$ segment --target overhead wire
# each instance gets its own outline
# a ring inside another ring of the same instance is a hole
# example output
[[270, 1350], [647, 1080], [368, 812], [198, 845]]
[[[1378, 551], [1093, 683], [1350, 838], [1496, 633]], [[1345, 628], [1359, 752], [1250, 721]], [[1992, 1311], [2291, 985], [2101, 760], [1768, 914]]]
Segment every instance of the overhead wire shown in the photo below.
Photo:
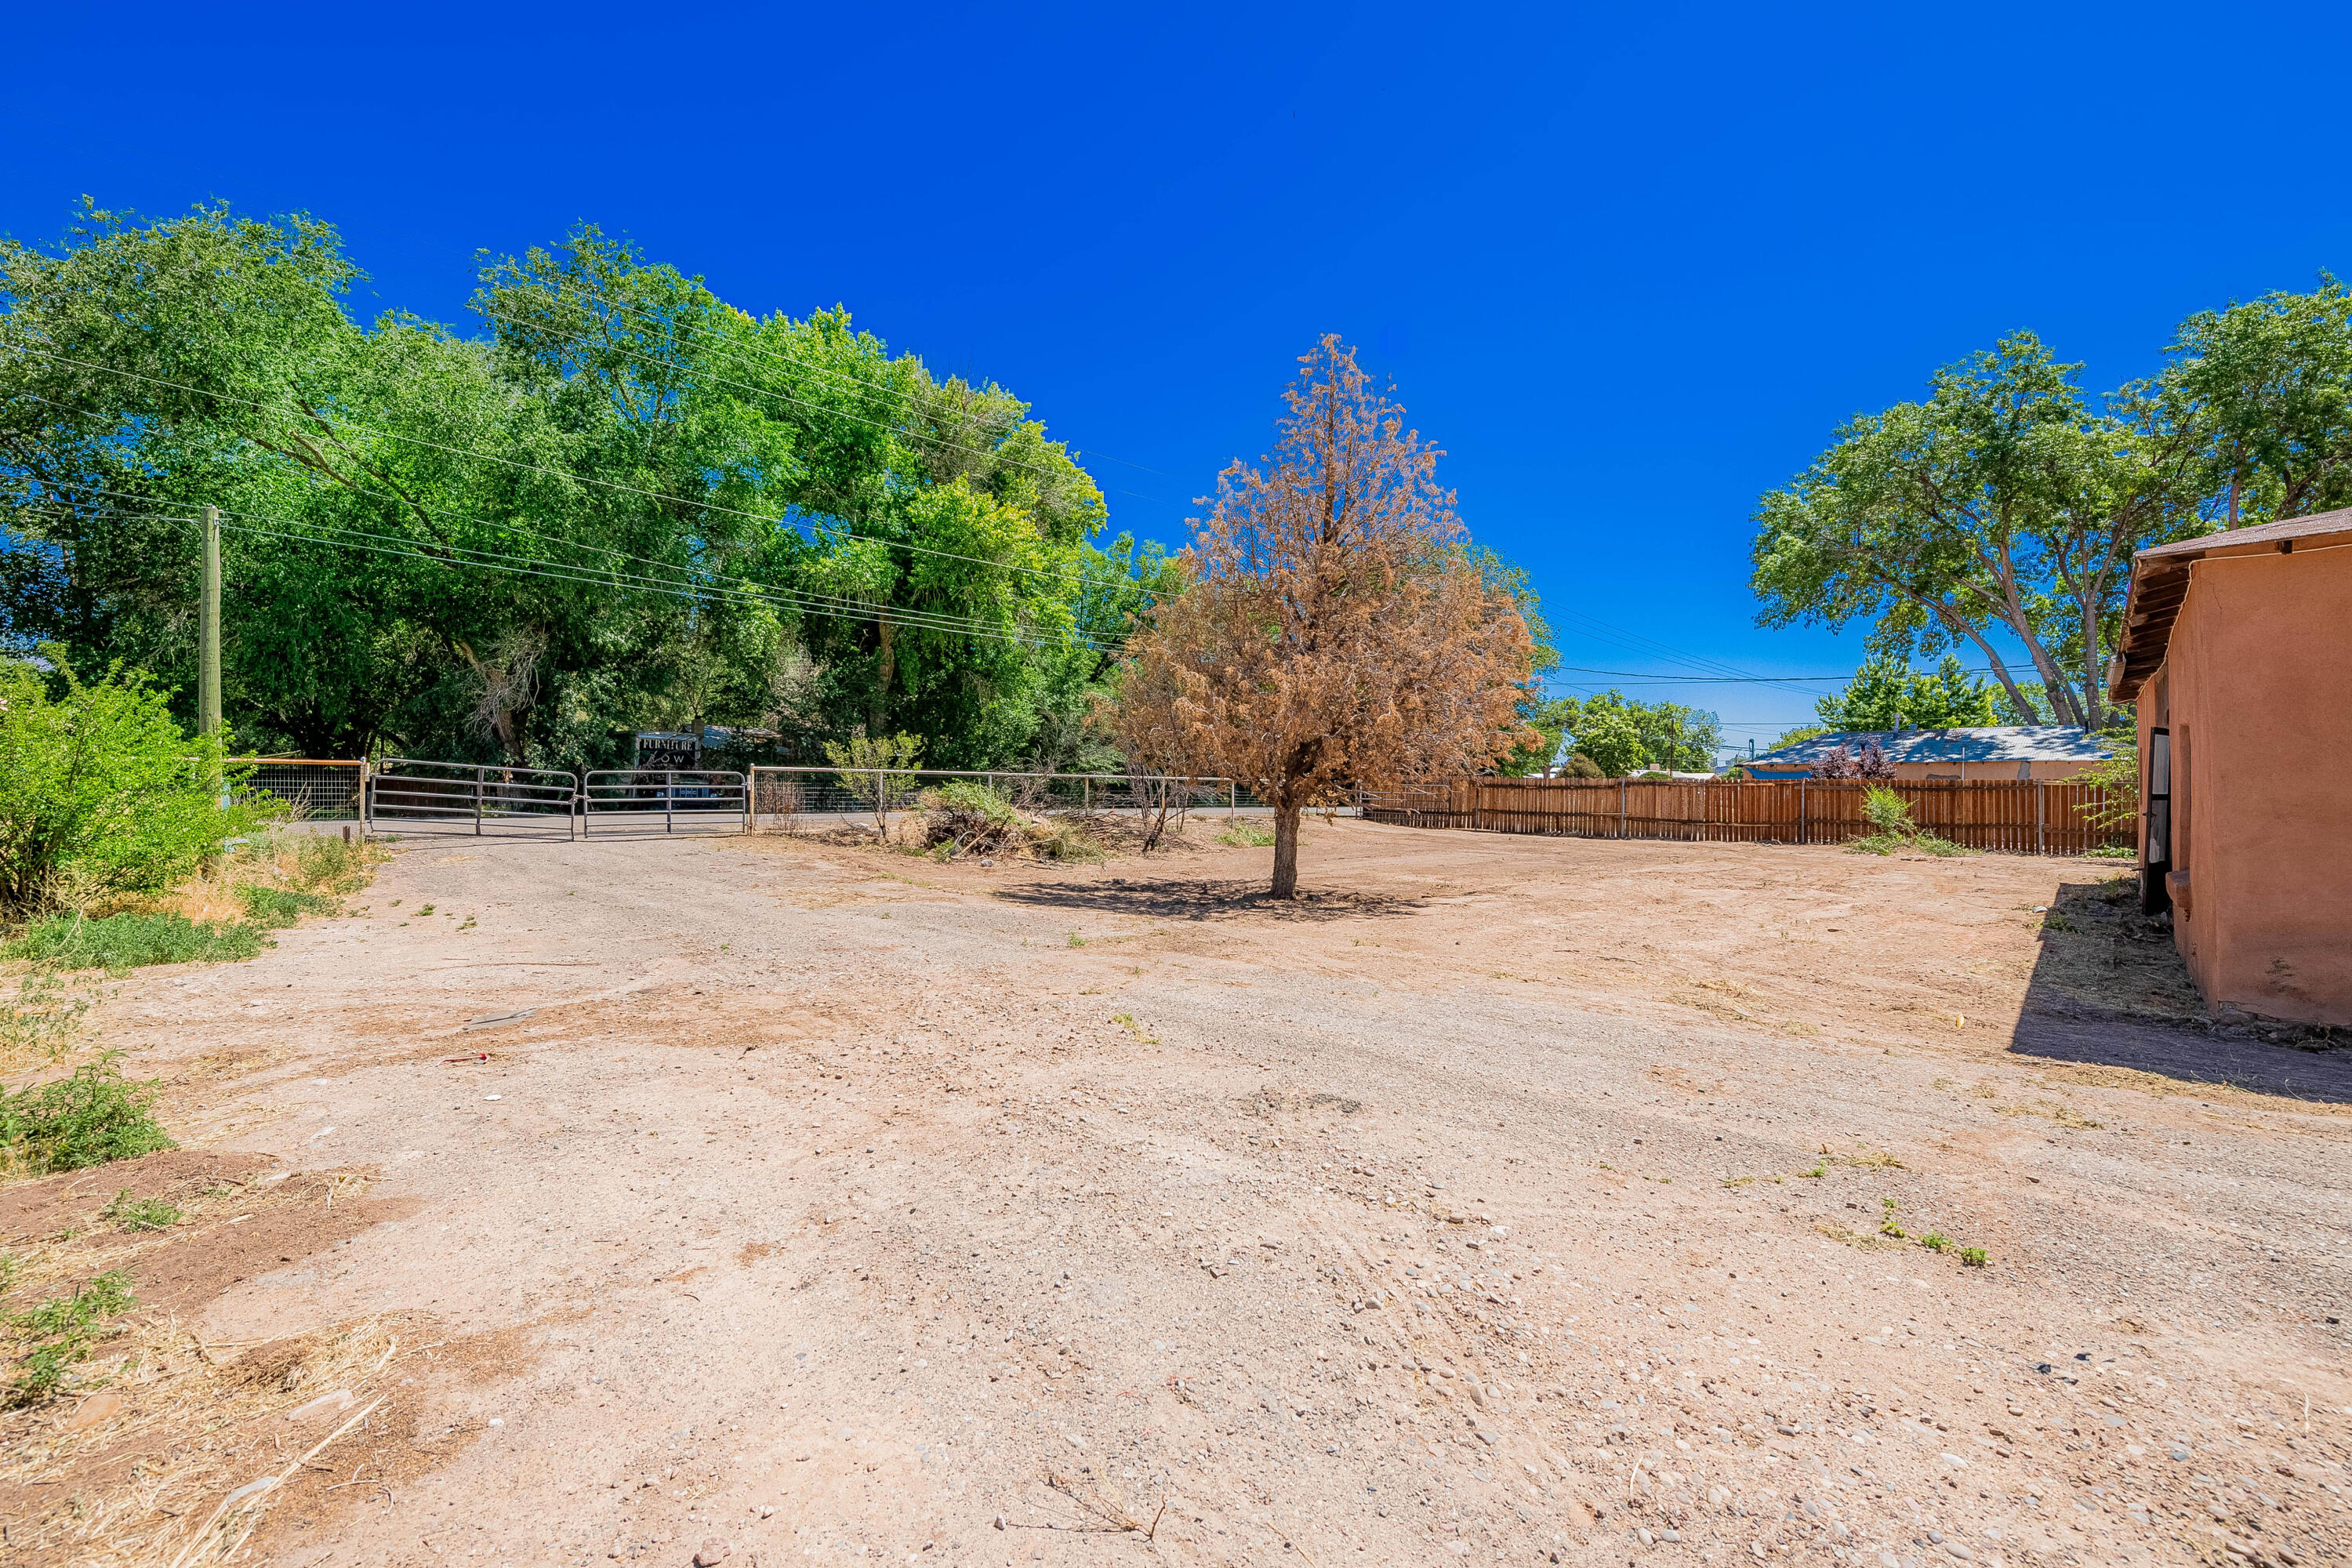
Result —
[[[952, 636], [966, 636], [1036, 647], [1066, 646], [1070, 640], [1114, 656], [1123, 644], [1107, 643], [1077, 632], [1071, 639], [1023, 634], [970, 617], [740, 584], [666, 582], [644, 574], [559, 561], [547, 561], [471, 546], [442, 544], [429, 550], [410, 536], [385, 534], [310, 520], [288, 519], [230, 509], [220, 510], [225, 528], [259, 537], [321, 544], [415, 559], [451, 567], [470, 567], [698, 601], [754, 603], [830, 618], [894, 625]], [[196, 520], [173, 513], [110, 508], [125, 515], [194, 523]], [[670, 567], [683, 574], [692, 569]], [[113, 497], [126, 492], [100, 491]]]
[[[971, 616], [951, 617], [934, 612], [898, 606], [868, 606], [866, 602], [800, 589], [783, 589], [763, 586], [755, 591], [819, 613], [834, 608], [861, 612], [856, 618], [888, 619], [902, 625], [929, 620], [944, 630], [969, 630], [987, 636], [992, 625]], [[563, 548], [607, 555], [693, 579], [718, 577], [715, 568], [666, 562], [586, 542], [574, 541], [508, 523], [471, 517], [437, 507], [422, 509], [457, 521], [510, 532]], [[418, 543], [405, 535], [375, 535], [338, 524], [309, 519], [268, 519], [292, 526], [356, 533], [361, 536]], [[121, 499], [146, 501], [154, 499], [74, 482], [64, 488]], [[437, 548], [498, 555], [519, 561], [531, 559], [509, 552], [482, 552], [478, 546], [454, 545], [436, 540]], [[423, 505], [386, 492], [352, 486], [355, 493], [375, 496], [398, 504]], [[241, 513], [223, 508], [225, 514], [258, 518], [265, 514]], [[888, 613], [870, 616], [861, 613], [870, 608]], [[1106, 647], [1100, 640], [1088, 638], [1091, 647]], [[1102, 586], [1111, 585], [1107, 580], [1096, 580]]]
[[[306, 413], [324, 423], [346, 426], [397, 441], [461, 458], [471, 458], [583, 484], [774, 525], [798, 526], [791, 517], [746, 510], [709, 500], [698, 500], [578, 474], [493, 453], [456, 447], [382, 428], [362, 420], [305, 409]], [[1073, 583], [1101, 581], [1066, 572], [992, 561], [924, 545], [868, 535], [808, 517], [804, 524], [814, 531], [834, 533], [892, 548]], [[26, 349], [60, 363], [236, 404], [268, 413], [269, 406], [257, 400], [76, 358], [27, 343]], [[1149, 597], [1156, 591], [1139, 587]]]

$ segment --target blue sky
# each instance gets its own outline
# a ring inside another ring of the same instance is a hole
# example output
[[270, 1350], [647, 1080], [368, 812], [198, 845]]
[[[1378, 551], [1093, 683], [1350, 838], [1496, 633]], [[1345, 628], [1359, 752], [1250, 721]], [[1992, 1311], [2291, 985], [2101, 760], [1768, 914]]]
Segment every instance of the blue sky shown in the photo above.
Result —
[[[863, 325], [940, 370], [1000, 380], [1087, 457], [1123, 528], [1173, 542], [1224, 460], [1262, 452], [1293, 360], [1325, 330], [1344, 333], [1440, 445], [1473, 531], [1531, 570], [1570, 664], [1668, 679], [1696, 668], [1809, 676], [1851, 669], [1862, 634], [1759, 630], [1746, 584], [1749, 508], [1820, 450], [1841, 418], [1914, 395], [1935, 366], [2030, 326], [2103, 386], [2149, 371], [2181, 316], [2352, 267], [2352, 207], [2329, 63], [2352, 41], [2344, 7], [1017, 7], [628, 8], [21, 7], [10, 22], [9, 89], [0, 100], [0, 230], [31, 240], [61, 231], [79, 195], [162, 215], [215, 197], [262, 213], [305, 209], [336, 223], [371, 279], [356, 304], [460, 320], [476, 250], [514, 251], [591, 218], [760, 312], [846, 303]], [[1711, 706], [1742, 739], [1808, 719], [1809, 699], [1779, 686], [1641, 684], [1570, 673], [1563, 680]]]

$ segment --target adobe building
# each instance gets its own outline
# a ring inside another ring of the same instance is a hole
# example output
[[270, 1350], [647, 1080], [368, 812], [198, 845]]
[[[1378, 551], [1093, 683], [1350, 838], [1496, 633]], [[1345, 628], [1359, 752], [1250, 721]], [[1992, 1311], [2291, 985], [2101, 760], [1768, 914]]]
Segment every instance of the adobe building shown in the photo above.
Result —
[[2141, 761], [2143, 900], [2150, 913], [2170, 909], [2176, 942], [2210, 1009], [2234, 1006], [2263, 1017], [2312, 1024], [2352, 1025], [2352, 508], [2206, 536], [2140, 552], [2134, 559], [2120, 647], [2108, 667], [2109, 693], [2118, 701], [2137, 700]]

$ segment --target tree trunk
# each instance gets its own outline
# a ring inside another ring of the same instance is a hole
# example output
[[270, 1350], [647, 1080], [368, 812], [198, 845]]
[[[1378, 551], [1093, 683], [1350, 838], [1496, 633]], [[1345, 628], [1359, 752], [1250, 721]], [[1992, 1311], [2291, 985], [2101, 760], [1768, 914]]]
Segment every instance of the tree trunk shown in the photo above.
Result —
[[1301, 810], [1295, 804], [1276, 806], [1275, 858], [1271, 896], [1276, 899], [1289, 900], [1296, 897], [1297, 875], [1297, 853]]

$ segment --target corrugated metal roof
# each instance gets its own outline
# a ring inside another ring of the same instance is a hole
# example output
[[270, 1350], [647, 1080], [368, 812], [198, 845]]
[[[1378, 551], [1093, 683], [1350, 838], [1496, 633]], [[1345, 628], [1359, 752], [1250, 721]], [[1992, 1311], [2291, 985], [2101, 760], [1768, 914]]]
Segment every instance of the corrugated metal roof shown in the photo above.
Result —
[[1799, 742], [1757, 756], [1755, 763], [1817, 765], [1842, 745], [1857, 753], [1866, 742], [1875, 742], [1892, 762], [1902, 763], [2063, 761], [2095, 762], [2108, 759], [2114, 752], [2107, 742], [2079, 726], [2004, 726], [1838, 732]]

